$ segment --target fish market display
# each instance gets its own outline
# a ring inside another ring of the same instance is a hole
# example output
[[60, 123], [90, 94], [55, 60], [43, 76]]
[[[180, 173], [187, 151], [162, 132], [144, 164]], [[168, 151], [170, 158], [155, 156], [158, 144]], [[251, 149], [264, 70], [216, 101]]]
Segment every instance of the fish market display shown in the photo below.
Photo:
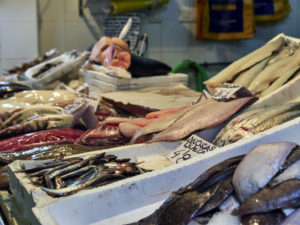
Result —
[[295, 102], [286, 104], [274, 106], [266, 108], [254, 109], [241, 114], [230, 121], [225, 126], [219, 133], [213, 141], [213, 144], [220, 147], [229, 144], [271, 128], [275, 126], [298, 117], [300, 116], [300, 102]]
[[181, 139], [189, 135], [195, 131], [203, 129], [215, 127], [222, 123], [231, 117], [235, 113], [241, 109], [244, 106], [255, 100], [255, 97], [246, 97], [232, 100], [227, 102], [219, 102], [212, 99], [207, 99], [204, 103], [196, 104], [171, 125], [168, 128], [154, 136], [149, 142], [164, 141], [176, 141]]
[[7, 97], [16, 92], [18, 92], [26, 90], [30, 90], [31, 88], [27, 86], [20, 83], [18, 83], [7, 81], [4, 81], [0, 82], [0, 98], [2, 98]]
[[217, 87], [222, 85], [222, 83], [231, 83], [238, 84], [245, 87], [252, 92], [256, 94], [260, 98], [268, 95], [286, 83], [291, 82], [299, 75], [300, 67], [300, 54], [299, 41], [292, 40], [283, 35], [279, 35], [275, 39], [269, 42], [260, 48], [247, 55], [231, 64], [219, 73], [204, 83], [210, 87]]
[[226, 160], [212, 167], [206, 171], [190, 184], [172, 193], [166, 201], [155, 211], [147, 217], [130, 225], [178, 225], [191, 224], [196, 225], [205, 224], [256, 225], [299, 224], [300, 189], [299, 170], [291, 169], [295, 172], [293, 176], [287, 176], [286, 179], [282, 179], [272, 187], [270, 185], [273, 179], [285, 173], [296, 163], [300, 160], [299, 147], [295, 143], [287, 142], [275, 142], [260, 145], [253, 149], [245, 156], [237, 156]]
[[130, 159], [118, 159], [117, 156], [111, 155], [107, 155], [104, 153], [99, 153], [101, 154], [94, 155], [87, 158], [83, 158], [77, 157], [52, 161], [38, 165], [38, 166], [24, 171], [31, 179], [34, 184], [38, 185], [48, 194], [54, 197], [58, 197], [73, 194], [85, 188], [95, 187], [104, 185], [139, 174], [144, 171], [137, 167], [135, 163], [130, 161]]
[[40, 131], [36, 132], [9, 138], [0, 141], [0, 152], [7, 151], [13, 152], [17, 152], [32, 148], [37, 147], [53, 144], [71, 144], [75, 143], [76, 139], [80, 137], [85, 131], [75, 129], [63, 128], [61, 129], [56, 129]]
[[3, 100], [0, 101], [0, 113], [6, 112], [12, 110], [12, 109], [23, 108], [27, 106], [38, 104], [49, 104], [59, 106], [63, 106], [61, 107], [71, 104], [73, 104], [76, 97], [75, 93], [68, 91], [59, 91], [37, 90], [33, 90], [31, 91], [25, 91], [14, 94], [14, 96], [7, 99]]

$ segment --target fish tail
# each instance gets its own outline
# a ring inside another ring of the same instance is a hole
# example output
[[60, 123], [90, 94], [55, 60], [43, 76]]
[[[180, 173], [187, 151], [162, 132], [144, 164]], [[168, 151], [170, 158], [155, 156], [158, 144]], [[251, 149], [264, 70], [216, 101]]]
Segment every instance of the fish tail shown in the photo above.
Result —
[[129, 142], [129, 144], [134, 144], [137, 140], [139, 138], [142, 136], [143, 136], [143, 132], [141, 130], [137, 130]]

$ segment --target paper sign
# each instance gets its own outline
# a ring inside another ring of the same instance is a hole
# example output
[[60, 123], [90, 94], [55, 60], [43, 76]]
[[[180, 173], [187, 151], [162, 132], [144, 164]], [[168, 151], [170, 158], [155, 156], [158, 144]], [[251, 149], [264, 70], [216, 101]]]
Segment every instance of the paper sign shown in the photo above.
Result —
[[93, 107], [93, 112], [95, 113], [97, 109], [99, 102], [100, 98], [89, 96], [82, 94], [78, 94], [75, 100], [74, 105], [77, 104], [87, 103], [89, 105]]
[[231, 98], [234, 94], [242, 88], [242, 86], [235, 84], [225, 83], [221, 86], [223, 87], [216, 88], [217, 92], [213, 95], [213, 98], [217, 100], [227, 100]]
[[182, 144], [166, 157], [172, 161], [172, 162], [177, 163], [181, 162], [206, 153], [209, 152], [213, 151], [218, 148], [214, 145], [199, 137], [195, 135], [192, 135]]

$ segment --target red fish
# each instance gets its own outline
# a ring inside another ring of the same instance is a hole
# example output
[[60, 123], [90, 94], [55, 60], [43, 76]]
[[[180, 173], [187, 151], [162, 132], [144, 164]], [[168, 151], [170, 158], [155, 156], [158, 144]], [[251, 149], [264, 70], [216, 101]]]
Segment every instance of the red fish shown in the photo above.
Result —
[[10, 138], [6, 139], [0, 141], [0, 152], [3, 151], [8, 151], [17, 152], [36, 147], [53, 144], [70, 144], [74, 143], [76, 139], [80, 137], [84, 132], [85, 131], [75, 129], [63, 128], [61, 129], [57, 129], [47, 130], [31, 133]]

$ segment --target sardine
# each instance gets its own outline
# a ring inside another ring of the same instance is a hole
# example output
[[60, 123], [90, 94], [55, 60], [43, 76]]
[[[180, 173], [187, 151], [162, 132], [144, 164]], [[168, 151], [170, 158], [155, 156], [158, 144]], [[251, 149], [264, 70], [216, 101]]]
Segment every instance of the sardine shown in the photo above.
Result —
[[239, 198], [242, 202], [249, 197], [256, 193], [260, 189], [264, 187], [273, 177], [280, 169], [284, 162], [286, 158], [297, 144], [289, 142], [275, 142], [273, 143], [261, 144], [250, 151], [244, 158], [240, 163], [235, 172], [233, 178], [233, 184], [236, 192]]
[[277, 209], [286, 208], [292, 208], [300, 206], [300, 180], [292, 180], [291, 181], [287, 181], [271, 189], [267, 188], [262, 189], [261, 191], [245, 200], [239, 208], [233, 212], [234, 215], [238, 215], [240, 216], [248, 214], [259, 213], [269, 212]]
[[269, 65], [262, 71], [258, 74], [256, 78], [252, 81], [248, 88], [251, 92], [259, 93], [269, 87], [269, 85], [279, 77], [286, 74], [291, 73], [289, 72], [294, 71], [298, 68], [299, 68], [300, 60], [300, 49], [298, 49], [295, 54], [283, 59], [282, 59], [276, 63]]
[[216, 75], [207, 81], [204, 82], [207, 86], [214, 87], [222, 86], [220, 85], [225, 82], [230, 81], [239, 73], [245, 70], [258, 63], [274, 54], [277, 51], [283, 46], [285, 37], [280, 37], [275, 40], [267, 43], [261, 47], [252, 52], [236, 61], [231, 64], [224, 69]]
[[286, 218], [281, 225], [299, 225], [300, 219], [300, 209], [297, 210]]
[[256, 99], [252, 97], [246, 97], [226, 102], [208, 101], [199, 105], [192, 110], [188, 112], [189, 116], [185, 115], [170, 126], [170, 127], [154, 136], [155, 137], [148, 142], [165, 141], [176, 141], [181, 139], [189, 135], [193, 132], [197, 130], [214, 127], [222, 123], [228, 119], [241, 108], [248, 103]]
[[272, 57], [268, 57], [247, 70], [241, 73], [233, 82], [235, 84], [237, 84], [247, 88], [253, 80], [254, 80], [258, 73], [262, 71], [271, 58]]

